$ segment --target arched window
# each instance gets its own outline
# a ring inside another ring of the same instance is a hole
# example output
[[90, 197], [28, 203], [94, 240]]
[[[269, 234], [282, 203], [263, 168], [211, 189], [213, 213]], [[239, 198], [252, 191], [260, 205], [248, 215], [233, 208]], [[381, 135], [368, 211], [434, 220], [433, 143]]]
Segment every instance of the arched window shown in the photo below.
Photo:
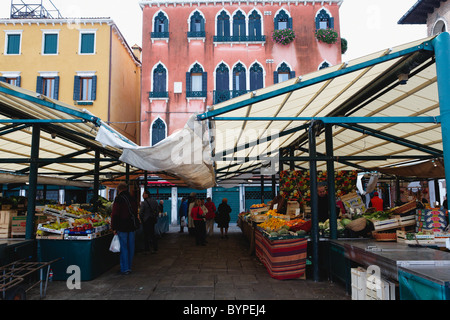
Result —
[[168, 96], [167, 85], [167, 71], [165, 67], [160, 63], [159, 63], [153, 71], [153, 86], [151, 94], [152, 99], [153, 98], [167, 98]]
[[325, 29], [329, 28], [333, 29], [334, 27], [334, 18], [330, 16], [330, 15], [325, 9], [321, 9], [316, 16], [315, 23], [316, 21], [316, 30], [321, 29]]
[[283, 82], [287, 80], [295, 77], [295, 71], [291, 71], [290, 67], [284, 62], [276, 69], [278, 70], [274, 71], [274, 84]]
[[206, 97], [207, 91], [207, 72], [204, 72], [203, 69], [199, 63], [195, 63], [188, 73], [186, 73], [186, 96], [191, 98], [200, 97]]
[[280, 30], [293, 27], [292, 20], [286, 12], [285, 10], [280, 10], [278, 14], [275, 16], [274, 21], [274, 29], [276, 30]]
[[243, 94], [247, 92], [246, 83], [246, 69], [241, 62], [237, 63], [233, 69], [233, 97], [236, 97]]
[[251, 91], [263, 88], [264, 84], [263, 77], [264, 77], [263, 70], [260, 64], [259, 63], [255, 63], [251, 66], [250, 71], [250, 89]]
[[243, 11], [237, 11], [235, 15], [233, 17], [233, 41], [245, 41], [246, 39], [246, 28], [245, 15], [241, 12]]
[[216, 72], [216, 88], [214, 96], [214, 103], [219, 103], [230, 99], [229, 80], [229, 70], [228, 66], [224, 63], [222, 61], [216, 69], [215, 74]]
[[168, 36], [168, 30], [169, 32], [168, 25], [168, 19], [164, 12], [160, 11], [162, 12], [157, 13], [159, 14], [155, 17], [154, 21], [153, 32], [155, 34], [163, 34]]
[[197, 38], [204, 38], [205, 36], [205, 20], [201, 13], [199, 11], [195, 11], [192, 15], [190, 19], [190, 26], [189, 24], [190, 29], [188, 32], [188, 37]]
[[217, 18], [217, 30], [216, 41], [227, 41], [227, 40], [230, 36], [230, 18], [226, 11], [221, 11], [221, 12]]
[[155, 145], [166, 138], [166, 132], [167, 132], [165, 123], [161, 118], [157, 118], [153, 123], [151, 127], [151, 135], [152, 139], [151, 144], [153, 146]]
[[261, 41], [262, 31], [261, 21], [261, 17], [257, 10], [253, 10], [249, 16], [248, 34], [249, 40], [250, 41]]

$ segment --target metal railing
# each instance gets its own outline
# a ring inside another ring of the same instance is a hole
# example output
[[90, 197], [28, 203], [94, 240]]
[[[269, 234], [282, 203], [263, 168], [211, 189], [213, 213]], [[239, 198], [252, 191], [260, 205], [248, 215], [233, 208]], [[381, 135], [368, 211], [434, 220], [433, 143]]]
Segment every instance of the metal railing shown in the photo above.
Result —
[[255, 36], [254, 35], [250, 36], [244, 36], [238, 35], [240, 36], [214, 36], [213, 39], [214, 42], [265, 42], [267, 38], [263, 35]]
[[213, 92], [213, 96], [214, 104], [217, 104], [239, 96], [245, 94], [249, 92], [249, 90], [214, 90]]

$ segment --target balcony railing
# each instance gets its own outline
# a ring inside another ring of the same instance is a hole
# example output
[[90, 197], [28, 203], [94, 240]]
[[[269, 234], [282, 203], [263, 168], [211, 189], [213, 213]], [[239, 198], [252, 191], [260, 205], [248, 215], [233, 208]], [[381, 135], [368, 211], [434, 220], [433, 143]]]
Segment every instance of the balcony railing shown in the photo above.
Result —
[[169, 32], [151, 32], [151, 38], [160, 39], [164, 39], [169, 38]]
[[186, 93], [186, 97], [189, 98], [206, 98], [207, 96], [207, 91], [187, 91]]
[[219, 90], [214, 90], [213, 94], [214, 94], [213, 100], [214, 98], [214, 104], [217, 104], [239, 96], [245, 94], [249, 92], [248, 90], [225, 90], [227, 91]]
[[149, 92], [149, 98], [155, 99], [162, 98], [168, 98], [168, 91], [157, 92], [153, 91], [155, 92]]
[[263, 35], [255, 36], [251, 35], [253, 36], [214, 36], [213, 41], [216, 42], [265, 42], [267, 38]]
[[206, 32], [204, 31], [191, 31], [187, 32], [187, 37], [190, 38], [205, 38], [206, 34]]

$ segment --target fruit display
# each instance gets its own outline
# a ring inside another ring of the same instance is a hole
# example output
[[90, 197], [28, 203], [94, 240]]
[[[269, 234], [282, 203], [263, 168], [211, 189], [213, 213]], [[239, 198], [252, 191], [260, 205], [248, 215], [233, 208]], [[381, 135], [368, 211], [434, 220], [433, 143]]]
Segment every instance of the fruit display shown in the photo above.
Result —
[[[37, 230], [36, 235], [42, 238], [47, 238], [51, 234], [56, 234], [61, 235], [60, 239], [71, 240], [89, 240], [108, 232], [110, 232], [110, 218], [105, 218], [98, 214], [94, 216], [90, 215], [89, 216], [84, 214], [78, 218], [72, 218], [72, 217], [63, 215], [57, 218], [53, 215], [48, 216], [50, 220], [54, 220], [57, 219], [57, 221], [48, 221], [44, 223], [39, 224]], [[86, 211], [78, 211], [84, 213]]]
[[268, 206], [264, 203], [260, 204], [254, 204], [249, 208], [263, 208]]
[[259, 225], [259, 227], [266, 231], [270, 233], [273, 232], [277, 232], [281, 230], [282, 228], [286, 230], [286, 232], [289, 228], [286, 223], [286, 220], [274, 217], [271, 217], [264, 222]]
[[88, 211], [77, 206], [66, 206], [65, 209], [65, 215], [76, 217], [80, 217], [84, 216], [91, 215], [91, 212]]

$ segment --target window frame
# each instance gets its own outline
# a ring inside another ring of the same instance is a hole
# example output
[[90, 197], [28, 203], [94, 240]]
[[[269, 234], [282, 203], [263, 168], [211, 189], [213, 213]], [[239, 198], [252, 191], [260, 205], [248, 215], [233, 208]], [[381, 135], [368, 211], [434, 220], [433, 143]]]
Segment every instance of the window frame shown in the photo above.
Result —
[[[199, 62], [195, 62], [195, 63], [191, 65], [188, 72], [186, 72], [186, 97], [188, 101], [191, 99], [200, 99], [206, 102], [207, 94], [207, 84], [208, 86], [207, 77], [207, 73]], [[192, 90], [193, 81], [192, 76], [194, 75], [201, 76], [201, 90]]]
[[[156, 40], [163, 40], [167, 42], [169, 41], [169, 37], [170, 23], [168, 15], [162, 10], [160, 10], [154, 14], [152, 21], [152, 26], [151, 39], [152, 43]], [[156, 29], [156, 27], [162, 24], [166, 28], [168, 29], [166, 30], [161, 32]], [[159, 18], [163, 16], [165, 18], [163, 21]], [[157, 24], [158, 20], [161, 23]]]
[[[334, 18], [331, 14], [326, 8], [323, 7], [317, 11], [315, 18], [315, 26], [316, 30], [325, 29], [325, 30], [329, 28], [334, 30]], [[327, 26], [326, 28], [322, 28], [319, 24], [326, 21]]]
[[[80, 29], [79, 32], [79, 43], [78, 54], [81, 55], [95, 55], [96, 53], [96, 47], [97, 33], [97, 29]], [[85, 34], [92, 34], [94, 35], [93, 44], [93, 52], [91, 53], [82, 53], [82, 45], [83, 35], [87, 35]]]
[[[150, 128], [150, 146], [153, 146], [167, 138], [167, 125], [165, 121], [159, 116], [151, 123], [149, 130]], [[155, 143], [153, 141], [154, 136], [153, 131], [157, 129], [163, 129], [161, 128], [154, 128], [154, 126], [158, 123], [156, 122], [162, 123], [164, 126], [164, 138], [160, 140]]]
[[[168, 70], [166, 66], [160, 61], [154, 65], [151, 72], [151, 90], [149, 93], [149, 97], [151, 103], [152, 101], [153, 100], [163, 100], [168, 101]], [[164, 85], [165, 91], [155, 91], [155, 73], [158, 69], [159, 68], [163, 68], [165, 72], [165, 78]]]
[[[5, 30], [5, 42], [4, 55], [9, 56], [17, 56], [22, 54], [22, 50], [23, 30]], [[8, 53], [9, 36], [13, 36], [11, 35], [18, 35], [20, 39], [19, 42], [19, 44], [18, 53]]]
[[[93, 72], [77, 72], [74, 79], [74, 90], [73, 95], [74, 95], [73, 99], [77, 105], [93, 105], [94, 101], [97, 100], [97, 75]], [[83, 99], [83, 80], [92, 80], [90, 91], [86, 97], [91, 99]], [[76, 91], [76, 87], [78, 90]], [[77, 92], [78, 94], [76, 97]]]
[[[276, 12], [274, 16], [274, 30], [282, 30], [287, 28], [292, 29], [293, 29], [293, 21], [291, 16], [290, 15], [289, 11], [283, 8], [282, 8]], [[280, 19], [284, 19], [285, 17], [286, 21], [286, 28], [280, 28], [279, 25], [280, 21], [283, 21]]]
[[[2, 81], [9, 84], [14, 85], [18, 87], [21, 87], [21, 72], [19, 71], [15, 72], [2, 72], [2, 74], [0, 77], [0, 81]], [[11, 83], [13, 81], [16, 83]]]
[[[59, 31], [61, 30], [42, 30], [42, 45], [41, 54], [47, 56], [54, 56], [59, 55]], [[56, 47], [56, 53], [47, 53], [45, 52], [46, 44], [46, 36], [49, 35], [55, 35], [57, 36]]]

